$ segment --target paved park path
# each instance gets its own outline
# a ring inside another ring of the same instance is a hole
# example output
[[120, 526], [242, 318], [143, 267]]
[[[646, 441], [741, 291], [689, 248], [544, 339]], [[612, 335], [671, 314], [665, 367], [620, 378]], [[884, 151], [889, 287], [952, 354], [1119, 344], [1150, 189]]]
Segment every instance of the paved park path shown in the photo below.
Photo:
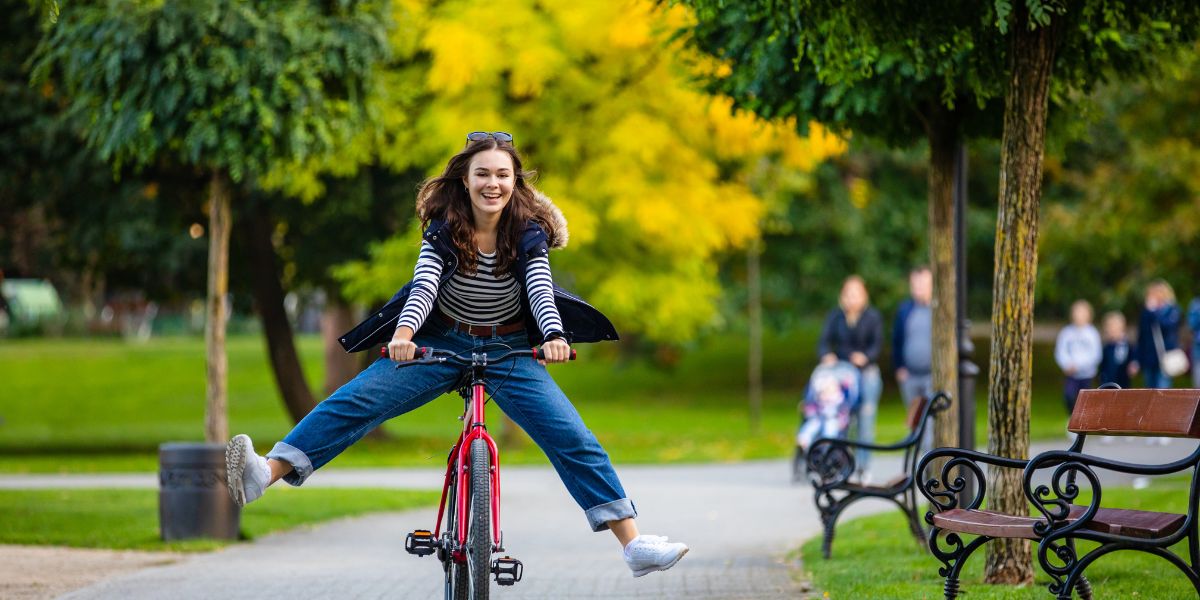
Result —
[[[777, 460], [721, 465], [667, 466], [625, 466], [619, 470], [626, 488], [641, 513], [638, 521], [643, 531], [687, 541], [692, 552], [672, 570], [632, 579], [610, 533], [591, 534], [582, 515], [549, 467], [514, 467], [503, 470], [503, 523], [508, 551], [526, 563], [525, 579], [514, 587], [496, 590], [494, 598], [690, 598], [804, 598], [789, 551], [821, 530], [808, 487], [789, 484], [787, 462]], [[414, 558], [402, 552], [403, 537], [411, 529], [433, 525], [435, 508], [346, 519], [278, 534], [216, 552], [192, 556], [172, 565], [151, 568], [110, 579], [63, 596], [70, 599], [208, 598], [434, 598], [440, 594], [441, 568], [433, 558]], [[431, 469], [327, 470], [315, 475], [308, 486], [431, 488], [440, 484], [441, 472]], [[79, 486], [154, 487], [154, 475], [136, 475], [0, 477], [0, 488]], [[1119, 441], [1096, 449], [1131, 460], [1158, 460], [1186, 453], [1195, 443], [1177, 441], [1166, 447]], [[876, 478], [886, 478], [898, 471], [897, 460], [876, 460], [873, 466]], [[859, 503], [855, 515], [889, 508], [883, 502]], [[259, 502], [287, 503], [286, 494], [269, 495]], [[1064, 447], [1062, 443], [1036, 446], [1033, 451]], [[907, 535], [897, 516], [896, 535]], [[1119, 475], [1113, 483], [1130, 483]]]

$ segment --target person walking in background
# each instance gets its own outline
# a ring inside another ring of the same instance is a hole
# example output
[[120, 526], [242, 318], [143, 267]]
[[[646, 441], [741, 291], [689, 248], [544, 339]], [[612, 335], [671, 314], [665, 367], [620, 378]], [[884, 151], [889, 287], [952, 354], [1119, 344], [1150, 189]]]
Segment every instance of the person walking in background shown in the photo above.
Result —
[[931, 327], [932, 273], [928, 267], [922, 265], [909, 273], [910, 297], [901, 304], [897, 312], [893, 326], [892, 345], [892, 357], [896, 380], [900, 388], [902, 398], [907, 409], [916, 397], [932, 397], [932, 331]]
[[[818, 344], [818, 353], [823, 364], [833, 364], [840, 360], [848, 361], [861, 371], [861, 393], [858, 414], [858, 441], [868, 443], [874, 443], [875, 422], [879, 399], [882, 389], [882, 382], [877, 362], [883, 341], [883, 328], [881, 314], [869, 304], [869, 295], [864, 281], [859, 275], [851, 275], [844, 280], [839, 297], [839, 307], [834, 309], [827, 315]], [[869, 453], [860, 449], [857, 456], [858, 477], [862, 480], [868, 467]]]
[[1200, 389], [1200, 368], [1197, 367], [1196, 361], [1200, 359], [1200, 295], [1192, 299], [1189, 305], [1188, 314], [1188, 324], [1192, 334], [1191, 372], [1193, 388]]
[[1173, 289], [1166, 281], [1160, 279], [1154, 281], [1147, 287], [1144, 306], [1138, 324], [1137, 348], [1135, 369], [1141, 371], [1147, 388], [1172, 388], [1172, 378], [1161, 371], [1160, 354], [1178, 348], [1178, 328], [1181, 318], [1181, 311], [1177, 305]]
[[1104, 315], [1102, 323], [1103, 342], [1102, 351], [1102, 357], [1099, 370], [1099, 384], [1114, 383], [1124, 389], [1131, 387], [1131, 381], [1133, 361], [1133, 349], [1128, 339], [1125, 315], [1118, 311], [1110, 311]]
[[1063, 328], [1058, 334], [1055, 347], [1055, 359], [1065, 375], [1064, 398], [1068, 414], [1072, 413], [1079, 390], [1092, 388], [1102, 357], [1102, 345], [1099, 333], [1092, 324], [1093, 314], [1091, 305], [1086, 300], [1077, 300], [1072, 304], [1070, 313], [1071, 323]]

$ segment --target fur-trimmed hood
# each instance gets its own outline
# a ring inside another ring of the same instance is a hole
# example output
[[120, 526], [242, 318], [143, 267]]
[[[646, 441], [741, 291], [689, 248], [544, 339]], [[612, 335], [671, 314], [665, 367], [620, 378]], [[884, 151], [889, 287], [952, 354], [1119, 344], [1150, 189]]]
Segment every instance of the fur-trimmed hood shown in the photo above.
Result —
[[567, 221], [561, 210], [555, 205], [549, 197], [536, 188], [530, 186], [536, 202], [536, 210], [534, 218], [544, 229], [548, 237], [548, 244], [550, 248], [562, 248], [567, 246], [569, 236]]

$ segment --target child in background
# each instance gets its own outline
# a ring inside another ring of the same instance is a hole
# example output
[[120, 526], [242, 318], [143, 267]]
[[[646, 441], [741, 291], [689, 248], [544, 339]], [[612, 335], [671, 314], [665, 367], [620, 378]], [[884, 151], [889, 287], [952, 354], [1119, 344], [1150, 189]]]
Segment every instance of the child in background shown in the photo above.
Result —
[[1073, 410], [1078, 392], [1092, 387], [1102, 356], [1102, 345], [1099, 333], [1092, 324], [1093, 313], [1091, 305], [1086, 300], [1078, 300], [1071, 305], [1071, 323], [1062, 329], [1057, 338], [1055, 350], [1055, 360], [1066, 376], [1064, 387], [1064, 400], [1069, 415]]
[[1133, 350], [1128, 340], [1126, 330], [1126, 320], [1123, 314], [1117, 311], [1111, 311], [1105, 314], [1102, 325], [1103, 333], [1102, 359], [1099, 370], [1099, 381], [1101, 385], [1108, 383], [1114, 383], [1125, 389], [1131, 386]]

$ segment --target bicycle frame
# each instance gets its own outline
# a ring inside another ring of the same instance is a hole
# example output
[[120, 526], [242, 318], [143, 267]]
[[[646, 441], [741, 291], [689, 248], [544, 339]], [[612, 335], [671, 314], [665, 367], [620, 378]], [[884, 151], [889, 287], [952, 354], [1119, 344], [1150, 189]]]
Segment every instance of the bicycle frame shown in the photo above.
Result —
[[[491, 469], [491, 522], [493, 547], [498, 549], [501, 545], [500, 522], [500, 472], [498, 447], [486, 428], [486, 394], [481, 375], [482, 366], [472, 369], [469, 400], [465, 401], [463, 420], [463, 431], [450, 453], [447, 462], [447, 467], [434, 534], [435, 539], [440, 536], [450, 486], [453, 481], [462, 481], [462, 476], [469, 472], [469, 455], [462, 449], [469, 448], [475, 439], [483, 439], [489, 449]], [[459, 485], [455, 487], [457, 513], [456, 546], [460, 548], [466, 545], [469, 511], [462, 508], [467, 506], [469, 491], [468, 486]], [[462, 551], [455, 551], [456, 559]]]
[[[451, 567], [466, 562], [469, 570], [474, 559], [467, 552], [468, 543], [475, 543], [477, 552], [486, 539], [482, 530], [477, 530], [478, 537], [470, 541], [471, 492], [464, 476], [471, 475], [472, 461], [469, 450], [477, 439], [484, 441], [490, 459], [489, 498], [491, 538], [490, 553], [504, 552], [500, 523], [500, 472], [498, 447], [486, 428], [486, 371], [490, 363], [487, 353], [472, 352], [469, 361], [461, 354], [427, 348], [418, 348], [413, 361], [402, 362], [395, 367], [425, 363], [448, 363], [469, 368], [469, 382], [458, 390], [464, 401], [463, 430], [449, 453], [436, 524], [433, 531], [417, 530], [409, 534], [405, 542], [405, 550], [418, 556], [426, 556], [437, 552], [446, 569], [448, 594], [451, 590]], [[508, 555], [491, 562], [490, 570], [499, 586], [510, 586], [521, 580], [522, 563]], [[540, 349], [512, 350], [493, 359], [494, 363], [525, 357], [541, 360], [546, 358]], [[447, 521], [447, 500], [453, 500], [454, 539], [442, 540], [442, 527]], [[572, 349], [568, 358], [573, 361], [576, 355]], [[380, 352], [388, 357], [388, 350], [385, 346]], [[486, 527], [481, 522], [475, 527]]]

